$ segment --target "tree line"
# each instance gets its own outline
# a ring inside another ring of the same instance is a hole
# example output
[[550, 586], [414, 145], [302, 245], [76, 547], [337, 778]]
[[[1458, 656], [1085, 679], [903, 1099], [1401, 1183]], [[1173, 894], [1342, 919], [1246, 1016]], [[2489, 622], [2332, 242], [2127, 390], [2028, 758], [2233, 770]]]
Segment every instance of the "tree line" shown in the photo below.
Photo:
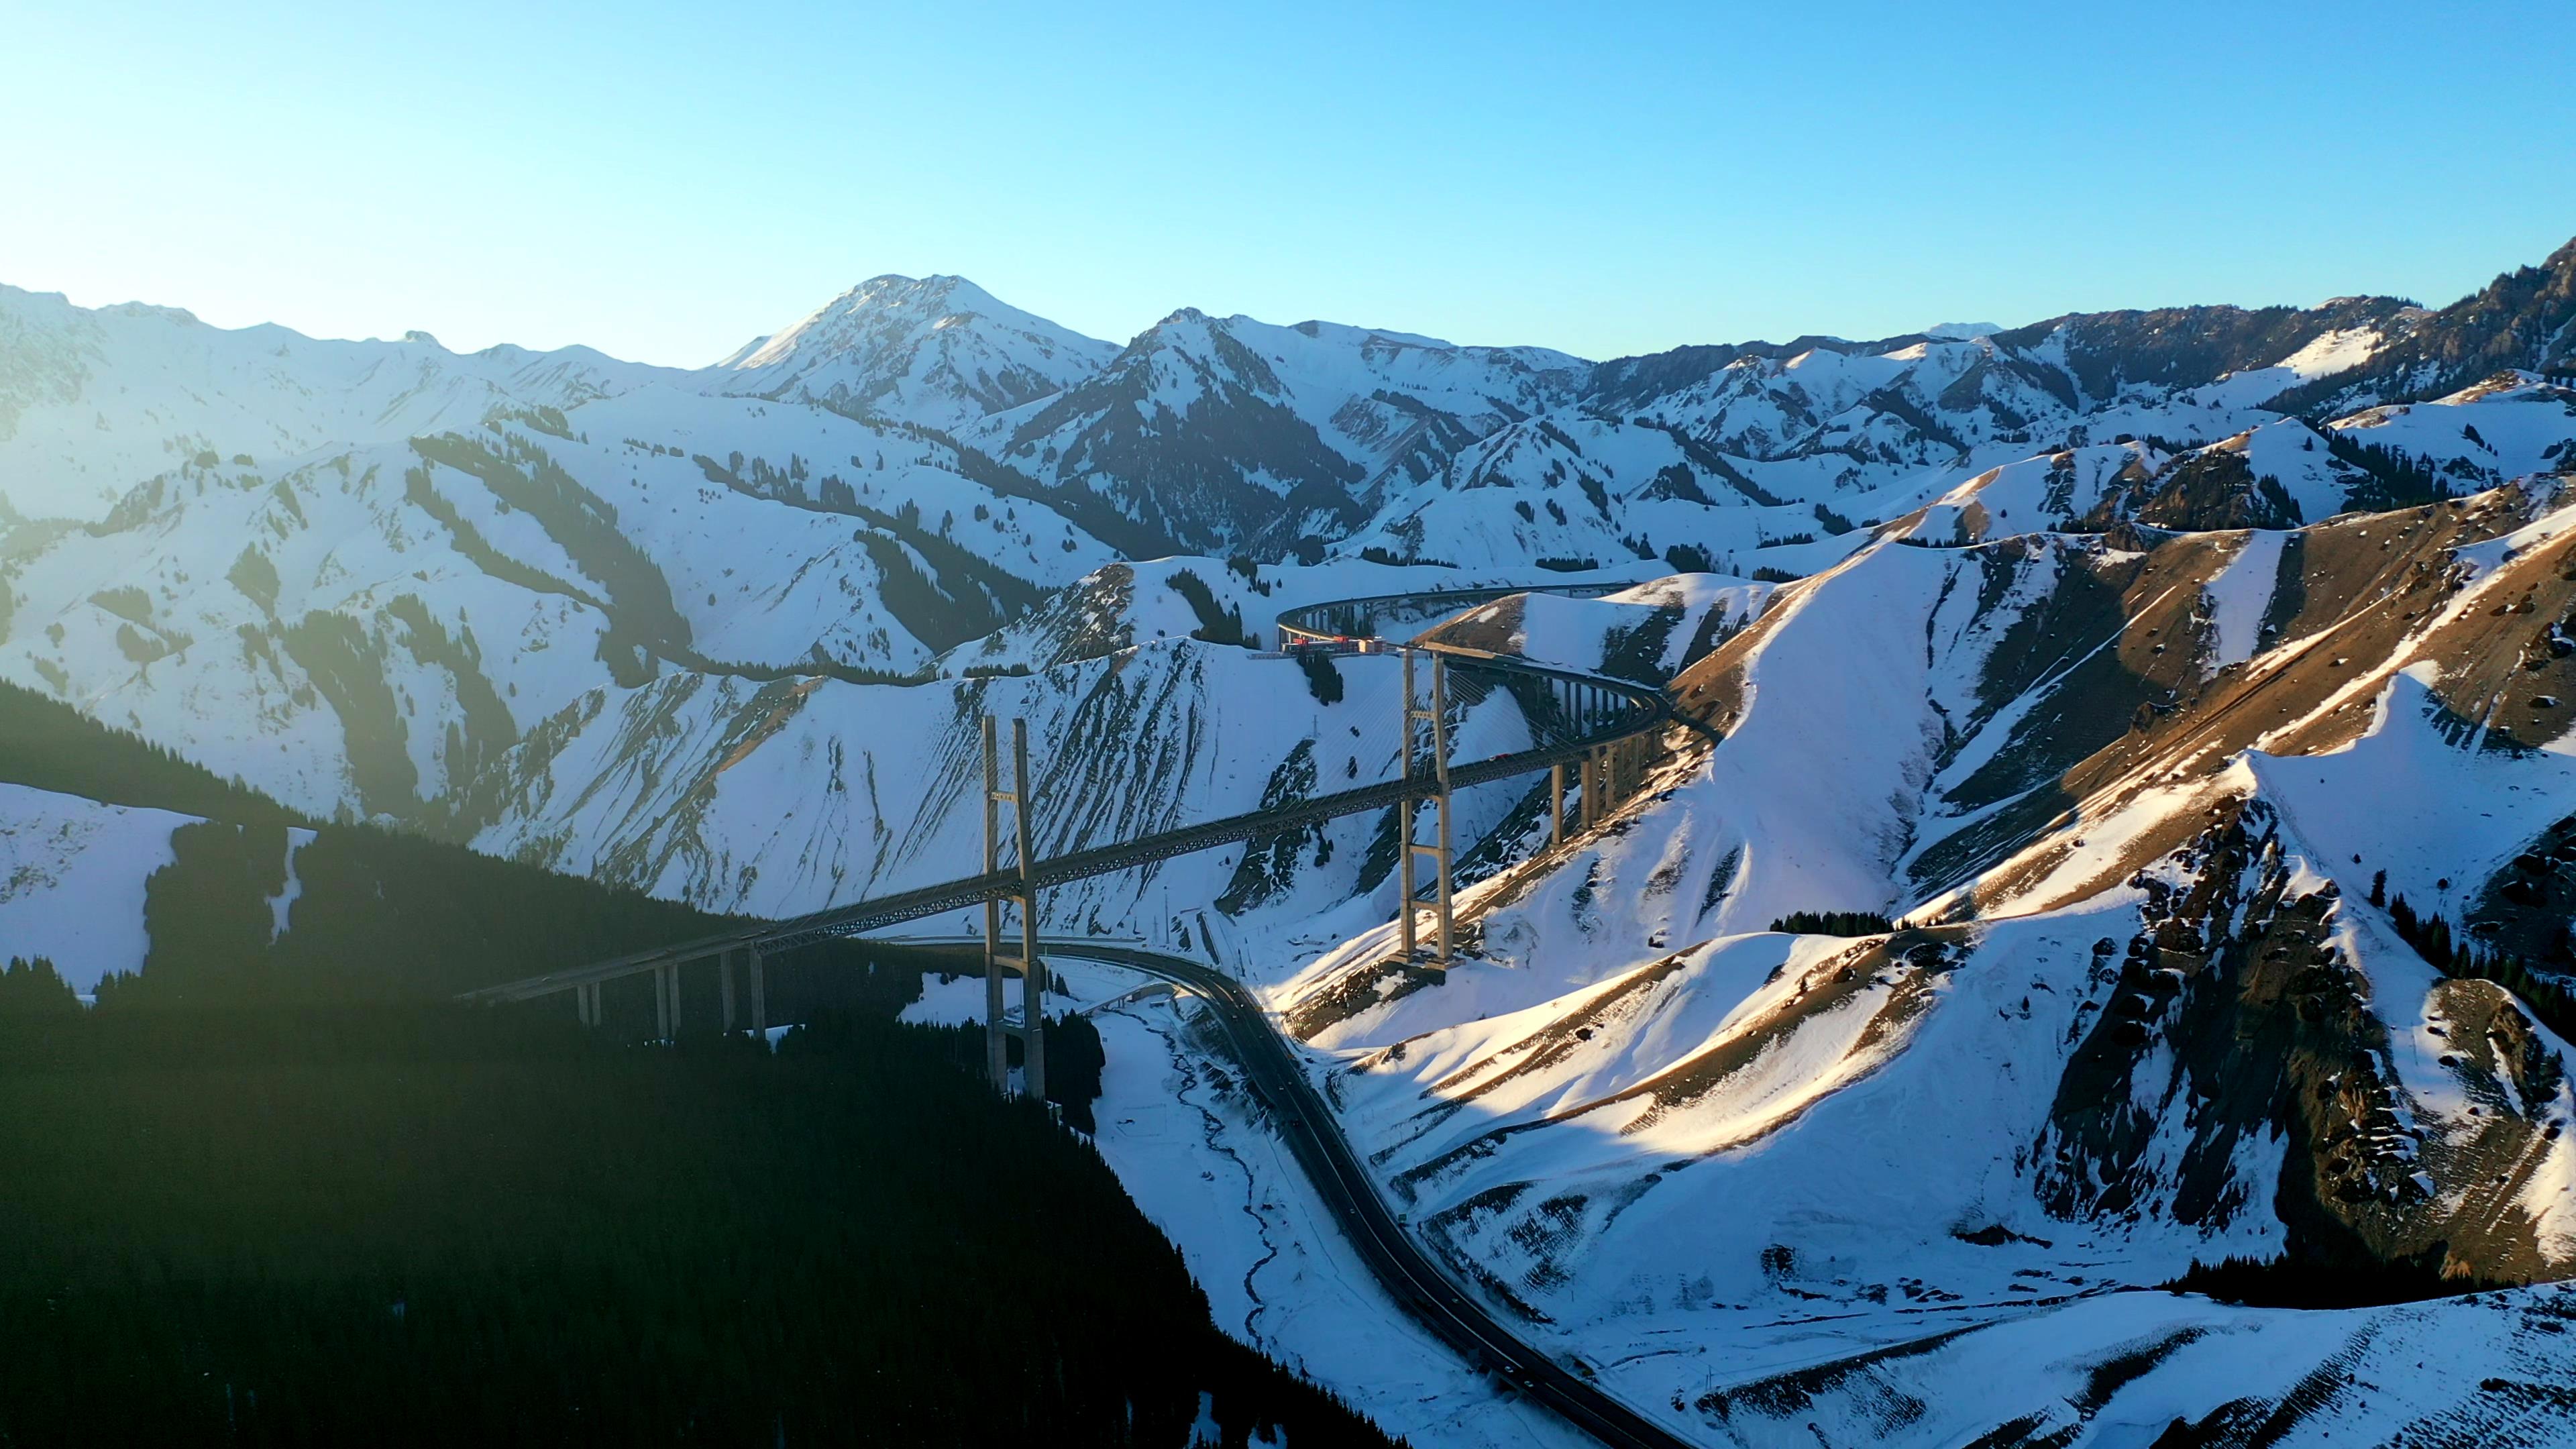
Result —
[[[0, 736], [0, 777], [137, 804], [235, 814], [173, 829], [173, 860], [146, 881], [147, 954], [141, 972], [107, 977], [84, 1008], [50, 960], [0, 968], [0, 1444], [808, 1443], [1184, 1445], [1206, 1395], [1229, 1446], [1268, 1432], [1299, 1444], [1388, 1443], [1347, 1405], [1220, 1334], [1185, 1266], [1083, 1137], [1104, 1058], [1087, 1020], [1062, 1022], [1049, 1043], [1059, 1106], [997, 1097], [983, 1086], [980, 1032], [899, 1024], [929, 962], [860, 943], [828, 943], [771, 959], [773, 1013], [803, 1022], [775, 1045], [707, 1031], [713, 1004], [693, 998], [677, 1042], [648, 1046], [649, 986], [617, 982], [607, 1030], [578, 1028], [566, 997], [496, 1010], [455, 1004], [457, 991], [739, 925], [685, 906], [370, 826], [293, 827], [293, 814], [140, 741], [0, 692], [50, 733]], [[713, 993], [704, 967], [685, 988]]]

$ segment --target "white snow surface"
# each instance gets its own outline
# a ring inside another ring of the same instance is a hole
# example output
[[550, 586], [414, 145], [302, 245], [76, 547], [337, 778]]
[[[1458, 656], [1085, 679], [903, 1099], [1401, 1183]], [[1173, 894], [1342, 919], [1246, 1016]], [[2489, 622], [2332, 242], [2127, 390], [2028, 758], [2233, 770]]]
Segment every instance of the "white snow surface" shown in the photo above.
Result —
[[76, 992], [88, 993], [105, 975], [141, 970], [148, 948], [143, 912], [146, 879], [173, 858], [170, 834], [194, 817], [111, 805], [16, 785], [0, 784], [0, 962], [47, 957]]
[[2262, 620], [2275, 592], [2280, 559], [2288, 534], [2252, 529], [2222, 572], [2203, 587], [2210, 603], [2216, 639], [2213, 665], [2222, 666], [2246, 662], [2263, 647], [2259, 636]]
[[2529, 374], [2505, 373], [2495, 379], [2429, 402], [2371, 408], [2331, 423], [2330, 428], [2352, 443], [2392, 448], [2432, 462], [2457, 492], [2469, 492], [2529, 474], [2576, 470], [2576, 391]]
[[2246, 762], [2265, 797], [2279, 805], [2291, 827], [2318, 847], [2320, 866], [2353, 893], [2366, 891], [2375, 872], [2386, 870], [2388, 893], [2407, 897], [2419, 910], [2457, 916], [2467, 894], [2555, 821], [2576, 812], [2576, 758], [2553, 750], [2522, 758], [2462, 748], [2436, 724], [2443, 708], [2429, 693], [2420, 668], [2392, 676], [2379, 693], [2368, 731], [2346, 748], [2316, 755], [2278, 756], [2249, 751]]

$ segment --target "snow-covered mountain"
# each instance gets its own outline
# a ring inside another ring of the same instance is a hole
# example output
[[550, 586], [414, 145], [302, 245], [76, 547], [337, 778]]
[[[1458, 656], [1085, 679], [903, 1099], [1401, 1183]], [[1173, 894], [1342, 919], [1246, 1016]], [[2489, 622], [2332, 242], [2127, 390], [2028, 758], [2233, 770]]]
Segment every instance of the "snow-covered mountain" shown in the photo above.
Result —
[[2576, 372], [2576, 241], [2572, 241], [2539, 264], [2506, 271], [2477, 293], [2432, 313], [2410, 308], [2391, 317], [2382, 343], [2344, 369], [2324, 371], [2277, 400], [2282, 409], [2327, 416], [2374, 404], [2399, 403], [2457, 392], [2507, 369], [2563, 374]]
[[800, 401], [957, 432], [998, 413], [1056, 394], [1096, 374], [1119, 350], [1007, 305], [961, 277], [935, 276], [918, 280], [889, 275], [870, 279], [777, 334], [755, 340], [713, 369], [723, 390]]
[[[2025, 535], [1959, 549], [1879, 543], [1824, 575], [1790, 586], [1678, 681], [1678, 696], [1726, 738], [1682, 753], [1605, 832], [1479, 890], [1468, 914], [1478, 957], [1434, 989], [1381, 993], [1385, 929], [1296, 967], [1277, 990], [1390, 1190], [1454, 1266], [1552, 1342], [1719, 1442], [1797, 1442], [1806, 1421], [1928, 1445], [2024, 1426], [2090, 1443], [2082, 1365], [2154, 1340], [2128, 1411], [2200, 1422], [2242, 1395], [2322, 1429], [2480, 1423], [2474, 1393], [2299, 1404], [2299, 1377], [2369, 1342], [2362, 1315], [2327, 1333], [2300, 1311], [2123, 1307], [2120, 1294], [2227, 1256], [2430, 1256], [2461, 1275], [2562, 1278], [2576, 1272], [2570, 1089], [2562, 847], [2576, 848], [2576, 779], [2562, 699], [2576, 691], [2576, 653], [2557, 641], [2576, 602], [2576, 498], [2559, 479], [2289, 531]], [[2482, 951], [2517, 953], [2535, 996], [2431, 962], [2400, 926], [2438, 914]], [[2060, 1333], [2069, 1386], [2010, 1403], [1938, 1387], [2024, 1376], [2034, 1332]], [[2210, 1335], [2258, 1336], [2285, 1356], [2238, 1387], [2183, 1347]], [[1857, 939], [1766, 930], [1793, 912], [1889, 912], [1911, 925]], [[2482, 1353], [2547, 1363], [2548, 1298]], [[1894, 1384], [1918, 1409], [1881, 1419]]]
[[1003, 498], [957, 472], [954, 450], [927, 437], [826, 411], [652, 387], [572, 413], [512, 413], [472, 430], [335, 453], [273, 473], [255, 464], [191, 461], [134, 488], [100, 522], [8, 525], [0, 677], [55, 693], [105, 721], [158, 739], [320, 816], [344, 808], [470, 830], [496, 780], [481, 774], [526, 735], [593, 690], [639, 685], [670, 668], [694, 678], [905, 677], [1109, 557], [1102, 547], [1036, 502]]
[[[1042, 851], [1070, 850], [1386, 776], [1397, 760], [1395, 661], [1344, 657], [1325, 676], [1259, 649], [1279, 611], [1332, 598], [1583, 581], [1621, 593], [1507, 598], [1435, 624], [1448, 640], [1666, 684], [1690, 716], [1607, 827], [1548, 849], [1539, 782], [1492, 784], [1460, 798], [1466, 960], [1442, 979], [1391, 962], [1395, 821], [1361, 816], [1054, 892], [1051, 927], [1189, 942], [1265, 990], [1414, 1228], [1533, 1335], [1702, 1439], [2076, 1443], [2252, 1415], [2386, 1439], [2416, 1419], [2478, 1437], [2478, 1380], [2409, 1396], [2319, 1390], [2447, 1335], [2504, 1364], [2550, 1362], [2559, 1299], [2527, 1289], [2490, 1318], [2446, 1302], [2349, 1320], [2130, 1293], [2225, 1255], [2427, 1260], [2488, 1278], [2576, 1277], [2576, 1177], [2563, 983], [2576, 985], [2576, 785], [2565, 700], [2576, 699], [2574, 248], [2440, 311], [2389, 299], [2094, 314], [1889, 339], [1700, 347], [1605, 363], [1351, 327], [1175, 313], [1121, 348], [1079, 337], [950, 278], [876, 278], [711, 369], [208, 328], [178, 313], [0, 292], [0, 673], [322, 816], [363, 815], [712, 908], [782, 916], [971, 872], [981, 860], [968, 742], [982, 713], [1031, 721]], [[88, 979], [139, 961], [141, 921], [120, 921], [182, 816], [0, 793], [0, 928]], [[1459, 754], [1514, 748], [1533, 725], [1513, 695], [1461, 690]], [[1771, 930], [1800, 912], [1899, 918], [1863, 937]]]
[[1423, 337], [1310, 322], [1280, 328], [1239, 316], [1219, 319], [1185, 307], [1135, 339], [1098, 376], [987, 429], [994, 454], [1052, 491], [1091, 496], [1129, 527], [1097, 530], [1129, 551], [1227, 551], [1267, 558], [1306, 555], [1350, 530], [1391, 485], [1430, 476], [1460, 449], [1507, 423], [1571, 402], [1589, 370], [1579, 359], [1541, 349], [1461, 347]]
[[315, 340], [278, 326], [218, 329], [179, 309], [135, 304], [93, 310], [71, 306], [63, 297], [0, 286], [0, 517], [97, 519], [139, 482], [180, 466], [244, 460], [266, 467], [331, 448], [398, 442], [410, 436], [473, 426], [495, 408], [569, 408], [678, 373], [612, 359], [584, 347], [541, 353], [507, 345], [456, 355], [420, 331], [393, 342]]

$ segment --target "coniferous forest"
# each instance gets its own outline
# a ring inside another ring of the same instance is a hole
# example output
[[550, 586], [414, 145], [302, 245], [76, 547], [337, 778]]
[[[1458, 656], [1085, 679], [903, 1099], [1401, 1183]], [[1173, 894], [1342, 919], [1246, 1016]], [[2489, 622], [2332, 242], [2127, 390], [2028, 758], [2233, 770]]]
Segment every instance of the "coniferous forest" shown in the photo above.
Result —
[[[646, 1045], [649, 1008], [610, 992], [607, 1028], [585, 1032], [557, 1002], [497, 1010], [452, 1004], [456, 990], [716, 928], [699, 912], [380, 830], [344, 826], [290, 836], [279, 814], [253, 824], [184, 826], [146, 898], [152, 949], [141, 974], [110, 979], [85, 1008], [43, 962], [0, 973], [0, 1444], [1186, 1444], [1211, 1418], [1229, 1445], [1280, 1432], [1298, 1445], [1388, 1442], [1334, 1399], [1218, 1333], [1185, 1266], [1081, 1136], [1100, 1074], [1099, 1038], [1083, 1020], [1062, 1025], [1057, 1108], [996, 1097], [979, 1081], [980, 1041], [896, 1022], [923, 964], [853, 944], [780, 956], [771, 999], [801, 1024], [775, 1047], [704, 1031]], [[150, 782], [119, 758], [134, 742], [105, 732], [55, 749], [92, 774]], [[42, 785], [58, 773], [0, 744], [0, 776]], [[275, 930], [290, 845], [298, 894]]]

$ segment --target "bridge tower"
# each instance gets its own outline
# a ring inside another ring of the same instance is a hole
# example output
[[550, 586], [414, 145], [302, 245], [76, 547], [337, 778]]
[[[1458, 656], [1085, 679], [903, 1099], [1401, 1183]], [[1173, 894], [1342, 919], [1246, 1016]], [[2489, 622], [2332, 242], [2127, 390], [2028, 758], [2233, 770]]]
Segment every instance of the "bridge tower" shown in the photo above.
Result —
[[[1415, 915], [1416, 855], [1430, 856], [1436, 864], [1437, 967], [1446, 970], [1452, 963], [1454, 942], [1452, 821], [1446, 722], [1446, 667], [1444, 657], [1432, 652], [1430, 707], [1417, 707], [1416, 650], [1406, 649], [1401, 656], [1404, 688], [1402, 780], [1426, 785], [1422, 792], [1408, 791], [1399, 804], [1400, 866], [1400, 942], [1403, 955], [1409, 962], [1419, 950]], [[1414, 841], [1415, 812], [1420, 798], [1430, 797], [1436, 810], [1436, 845], [1421, 845]], [[1423, 743], [1428, 745], [1428, 762], [1421, 760]], [[1427, 777], [1417, 766], [1428, 763]], [[1418, 726], [1427, 725], [1427, 741]]]
[[[1024, 719], [1012, 719], [1013, 788], [1001, 789], [997, 720], [987, 714], [982, 721], [984, 780], [985, 863], [987, 876], [1001, 871], [1001, 803], [1012, 805], [1019, 888], [985, 901], [986, 1045], [988, 1076], [995, 1091], [1008, 1091], [1007, 1038], [1011, 1030], [1006, 1021], [1004, 969], [1016, 966], [1023, 979], [1022, 1023], [1018, 1029], [1024, 1043], [1024, 1091], [1042, 1101], [1045, 1096], [1043, 997], [1046, 969], [1037, 951], [1038, 907], [1032, 850], [1027, 739]], [[1002, 913], [1006, 901], [1018, 904], [1021, 940], [1017, 956], [1005, 955], [1002, 949]]]

